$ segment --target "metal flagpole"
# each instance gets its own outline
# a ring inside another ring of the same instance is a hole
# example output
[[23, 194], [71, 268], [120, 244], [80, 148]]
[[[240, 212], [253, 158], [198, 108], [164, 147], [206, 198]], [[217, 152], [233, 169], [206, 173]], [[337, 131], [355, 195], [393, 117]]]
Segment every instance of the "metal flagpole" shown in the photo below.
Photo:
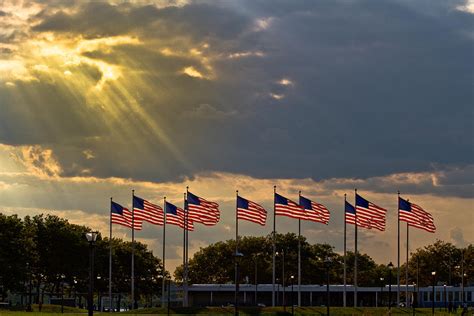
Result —
[[[112, 312], [112, 213], [110, 209], [110, 218], [109, 223], [110, 227], [109, 242], [109, 312]], [[112, 196], [110, 199], [112, 205]]]
[[408, 269], [409, 251], [409, 227], [408, 223], [406, 223], [407, 231], [407, 235], [406, 254], [406, 268], [405, 275], [406, 281], [405, 279], [406, 285], [406, 307], [409, 307], [408, 292]]
[[[399, 212], [400, 207], [398, 207], [398, 217], [397, 221], [398, 225], [398, 238], [397, 257], [397, 306], [399, 306], [400, 302], [400, 216]], [[398, 198], [400, 198], [400, 191], [398, 191]], [[399, 203], [399, 199], [397, 202]]]
[[131, 270], [131, 294], [132, 308], [133, 310], [135, 306], [135, 302], [134, 283], [134, 254], [135, 250], [134, 233], [134, 213], [133, 206], [134, 190], [132, 190], [132, 251]]
[[344, 280], [343, 299], [343, 307], [346, 307], [346, 224], [345, 215], [346, 217], [345, 208], [346, 198], [346, 194], [344, 194], [344, 218], [343, 216], [344, 222], [344, 261], [344, 265], [343, 276]]
[[163, 212], [163, 222], [164, 220], [163, 227], [163, 262], [162, 281], [162, 301], [161, 306], [163, 307], [165, 304], [165, 298], [166, 280], [165, 275], [166, 277], [165, 271], [166, 273], [165, 264], [165, 258], [166, 251], [165, 253], [165, 248], [166, 242], [165, 244], [166, 236], [166, 197], [164, 197]]
[[357, 268], [358, 246], [358, 234], [357, 215], [357, 211], [356, 209], [357, 203], [356, 199], [357, 195], [357, 189], [355, 189], [355, 206], [354, 204], [355, 210], [355, 243], [354, 262], [354, 307], [357, 307]]
[[[298, 306], [301, 306], [301, 219], [298, 219], [298, 298], [297, 303], [298, 301]], [[299, 195], [301, 198], [301, 191], [299, 191]]]
[[186, 294], [185, 286], [186, 282], [186, 226], [187, 220], [186, 213], [187, 215], [186, 197], [186, 193], [184, 193], [184, 212], [183, 217], [184, 215], [183, 232], [183, 307], [187, 307], [186, 306], [185, 298]]
[[275, 206], [275, 202], [276, 186], [274, 186], [274, 203], [273, 222], [273, 249], [272, 268], [272, 307], [276, 306], [275, 305], [275, 281], [276, 275], [275, 264], [276, 240], [276, 223]]
[[236, 234], [236, 244], [234, 257], [235, 265], [235, 305], [234, 303], [235, 311], [235, 315], [238, 315], [238, 305], [239, 285], [239, 268], [238, 257], [237, 257], [239, 252], [238, 247], [239, 243], [238, 224], [238, 190], [236, 190], [236, 205], [235, 214]]
[[[185, 268], [186, 266], [185, 272], [186, 278], [185, 289], [185, 293], [186, 307], [188, 307], [188, 288], [189, 266], [188, 268], [189, 263], [188, 259], [189, 243], [189, 235], [188, 226], [189, 212], [189, 208], [187, 202], [186, 205], [186, 209], [187, 207], [186, 213], [186, 217], [185, 215], [186, 221], [185, 225], [186, 229], [185, 235], [186, 237], [186, 245], [185, 250], [186, 248], [185, 257], [186, 263]], [[186, 187], [186, 192], [188, 192], [188, 187]]]

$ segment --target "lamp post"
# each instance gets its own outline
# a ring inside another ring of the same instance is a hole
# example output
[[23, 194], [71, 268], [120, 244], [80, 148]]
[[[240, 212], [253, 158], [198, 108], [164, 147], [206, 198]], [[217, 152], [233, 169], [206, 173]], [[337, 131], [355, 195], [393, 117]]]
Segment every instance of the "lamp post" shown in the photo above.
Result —
[[292, 316], [294, 315], [294, 304], [293, 300], [294, 294], [293, 296], [294, 292], [294, 287], [293, 289], [294, 281], [294, 277], [292, 274], [290, 278], [291, 282], [291, 312]]
[[284, 311], [286, 311], [286, 307], [285, 292], [285, 253], [283, 249], [280, 253], [276, 251], [276, 255], [282, 254], [282, 304], [284, 308]]
[[389, 273], [389, 301], [388, 303], [389, 307], [389, 311], [391, 311], [391, 291], [392, 275], [393, 264], [391, 261], [388, 265]]
[[27, 311], [32, 311], [32, 305], [31, 307], [32, 301], [32, 288], [31, 275], [31, 271], [29, 263], [27, 261], [26, 266], [27, 264], [28, 282], [28, 302]]
[[61, 289], [61, 313], [64, 313], [64, 280], [66, 277], [63, 273], [60, 277], [61, 279], [60, 283]]
[[327, 315], [329, 316], [330, 306], [330, 288], [329, 271], [331, 263], [331, 261], [332, 261], [330, 257], [326, 257], [325, 261], [324, 261], [326, 269], [326, 292], [327, 296], [326, 301], [326, 305]]
[[445, 311], [447, 311], [447, 295], [446, 297], [447, 293], [446, 289], [447, 285], [445, 284], [443, 285], [444, 291], [444, 303]]
[[239, 302], [238, 296], [239, 294], [239, 276], [240, 260], [244, 255], [241, 253], [236, 251], [234, 255], [235, 259], [235, 277], [236, 281], [235, 288], [235, 302], [234, 307], [235, 311], [235, 315], [238, 316], [239, 314], [238, 306]]
[[382, 277], [380, 277], [380, 287], [381, 291], [379, 292], [381, 292], [380, 297], [380, 305], [382, 308], [383, 304], [383, 294], [384, 278]]
[[254, 262], [255, 274], [254, 278], [255, 286], [255, 296], [254, 300], [255, 302], [255, 306], [258, 306], [258, 271], [258, 254], [254, 256]]
[[94, 273], [94, 247], [98, 234], [98, 232], [88, 232], [85, 234], [86, 238], [89, 243], [89, 283], [88, 304], [88, 316], [92, 316], [93, 314], [93, 301]]
[[436, 271], [434, 271], [430, 274], [432, 274], [432, 315], [434, 315], [434, 311], [435, 303], [434, 305], [435, 299], [435, 283]]
[[280, 285], [279, 280], [280, 282], [279, 278], [276, 278], [277, 286], [277, 290], [276, 303], [277, 307], [279, 304], [279, 297]]

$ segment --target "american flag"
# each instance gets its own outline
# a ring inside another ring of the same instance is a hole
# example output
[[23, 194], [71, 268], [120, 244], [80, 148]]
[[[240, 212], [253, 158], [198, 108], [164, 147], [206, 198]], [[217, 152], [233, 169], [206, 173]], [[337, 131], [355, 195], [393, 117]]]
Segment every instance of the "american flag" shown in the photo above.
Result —
[[164, 213], [161, 207], [141, 198], [133, 195], [133, 208], [135, 220], [143, 220], [155, 225], [163, 225], [164, 221]]
[[[181, 228], [185, 229], [185, 211], [182, 209], [168, 202], [167, 201], [165, 205], [166, 217], [166, 224], [170, 224], [179, 226]], [[194, 231], [194, 226], [192, 221], [188, 220], [187, 230], [192, 231]]]
[[356, 221], [356, 211], [355, 209], [349, 202], [345, 201], [345, 221], [346, 223], [355, 225]]
[[287, 216], [288, 217], [305, 220], [307, 219], [306, 213], [303, 207], [296, 203], [276, 193], [275, 194], [274, 198], [275, 208], [275, 215]]
[[[111, 201], [111, 223], [121, 225], [130, 228], [132, 228], [132, 213], [126, 208], [115, 202]], [[143, 222], [134, 220], [133, 225], [135, 230], [141, 230], [142, 228], [142, 223]]]
[[399, 197], [399, 220], [407, 222], [409, 226], [411, 226], [422, 229], [429, 232], [434, 233], [436, 230], [436, 226], [434, 225], [434, 221], [433, 216], [429, 213], [425, 211], [419, 206], [415, 204], [403, 199]]
[[329, 221], [330, 217], [330, 213], [328, 209], [323, 205], [312, 201], [300, 195], [299, 202], [300, 206], [301, 206], [305, 209], [307, 217], [307, 220], [323, 223], [327, 225]]
[[217, 224], [220, 219], [220, 215], [219, 206], [217, 203], [208, 201], [195, 195], [188, 191], [186, 197], [187, 206], [188, 212], [188, 219], [194, 222], [201, 223], [208, 226], [212, 226]]
[[267, 215], [267, 211], [263, 207], [258, 204], [243, 198], [237, 195], [237, 219], [247, 220], [265, 226], [266, 219]]
[[356, 203], [357, 225], [368, 229], [374, 228], [384, 232], [385, 229], [385, 218], [387, 210], [378, 206], [371, 202], [361, 197], [360, 195], [356, 194]]

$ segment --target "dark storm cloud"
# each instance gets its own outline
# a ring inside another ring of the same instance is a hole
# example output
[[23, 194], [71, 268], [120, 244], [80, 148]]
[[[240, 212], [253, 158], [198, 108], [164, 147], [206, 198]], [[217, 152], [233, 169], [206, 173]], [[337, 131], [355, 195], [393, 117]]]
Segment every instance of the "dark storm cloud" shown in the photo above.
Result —
[[[4, 103], [9, 121], [22, 124], [2, 124], [0, 135], [2, 142], [51, 143], [63, 164], [78, 163], [100, 177], [110, 175], [162, 181], [209, 170], [235, 172], [260, 177], [311, 177], [317, 179], [339, 177], [365, 178], [393, 173], [432, 170], [433, 164], [442, 167], [473, 164], [472, 87], [472, 14], [455, 10], [464, 2], [456, 1], [385, 1], [242, 1], [238, 3], [195, 3], [182, 7], [157, 8], [153, 6], [117, 5], [95, 2], [81, 5], [75, 13], [57, 12], [51, 15], [46, 10], [38, 18], [42, 21], [33, 28], [37, 33], [49, 31], [94, 37], [131, 34], [140, 38], [142, 45], [118, 46], [107, 52], [100, 50], [86, 52], [84, 56], [126, 66], [132, 80], [127, 82], [127, 89], [139, 96], [140, 105], [158, 124], [192, 164], [184, 167], [152, 137], [136, 134], [151, 146], [140, 147], [143, 153], [132, 160], [125, 157], [109, 158], [108, 145], [113, 144], [117, 151], [130, 151], [129, 139], [117, 139], [100, 129], [100, 123], [80, 117], [73, 107], [78, 98], [62, 96], [61, 105], [49, 94], [54, 88], [50, 86], [40, 94], [58, 108], [48, 113], [58, 120], [67, 116], [69, 124], [59, 124], [55, 129], [62, 134], [98, 138], [66, 147], [50, 132], [34, 133], [21, 130], [16, 126], [37, 126], [32, 118], [24, 118], [16, 104]], [[158, 51], [165, 47], [190, 49], [208, 43], [208, 49], [200, 47], [212, 67], [209, 71], [201, 59], [190, 56], [165, 56]], [[191, 66], [212, 79], [191, 78], [178, 72], [186, 66]], [[77, 162], [77, 153], [90, 147], [96, 158]], [[227, 58], [232, 53], [258, 51], [263, 54], [237, 58]], [[31, 103], [22, 106], [32, 113], [39, 111]], [[285, 86], [277, 82], [286, 77], [294, 84]], [[133, 112], [126, 119], [133, 123]]]

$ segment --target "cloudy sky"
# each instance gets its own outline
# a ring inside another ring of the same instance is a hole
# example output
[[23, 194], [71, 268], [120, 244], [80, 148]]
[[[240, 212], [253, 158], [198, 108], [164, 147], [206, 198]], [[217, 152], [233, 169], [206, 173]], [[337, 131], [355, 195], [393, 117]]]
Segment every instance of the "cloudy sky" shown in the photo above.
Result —
[[[327, 242], [342, 250], [344, 193], [352, 201], [354, 187], [370, 200], [389, 209], [386, 232], [360, 231], [360, 249], [381, 263], [396, 260], [396, 225], [397, 192], [433, 213], [438, 229], [435, 235], [415, 230], [411, 235], [411, 249], [442, 239], [461, 246], [474, 242], [473, 76], [474, 2], [459, 0], [378, 0], [291, 1], [275, 0], [204, 1], [170, 0], [142, 1], [4, 0], [0, 2], [0, 211], [7, 214], [28, 214], [49, 213], [63, 216], [75, 223], [86, 224], [107, 234], [109, 198], [130, 206], [132, 188], [139, 196], [161, 203], [163, 197], [180, 204], [186, 185], [193, 192], [221, 204], [222, 220], [216, 227], [199, 226], [190, 236], [191, 252], [214, 241], [233, 238], [235, 190], [272, 210], [273, 185], [278, 185], [278, 192], [296, 200], [298, 190], [331, 208], [331, 224], [303, 223], [303, 234], [312, 242]], [[146, 225], [136, 236], [157, 252], [161, 252], [162, 229]], [[181, 261], [181, 236], [178, 228], [170, 228], [168, 238], [171, 270]], [[243, 235], [265, 235], [270, 232], [271, 219], [264, 229], [252, 223], [241, 223]], [[297, 222], [279, 217], [276, 228], [280, 232], [297, 232]], [[115, 235], [130, 238], [127, 230], [115, 226]]]

